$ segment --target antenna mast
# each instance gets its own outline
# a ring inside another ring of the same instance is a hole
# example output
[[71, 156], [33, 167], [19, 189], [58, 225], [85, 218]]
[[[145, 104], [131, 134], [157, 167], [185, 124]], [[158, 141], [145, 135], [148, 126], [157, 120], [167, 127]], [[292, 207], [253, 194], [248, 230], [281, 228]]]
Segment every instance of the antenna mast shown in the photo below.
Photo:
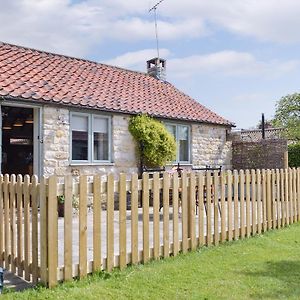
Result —
[[154, 11], [155, 27], [156, 41], [157, 51], [157, 56], [159, 61], [160, 56], [159, 51], [158, 33], [157, 18], [157, 7], [165, 0], [160, 0], [160, 1], [156, 3], [153, 7], [149, 9], [149, 14], [152, 11]]

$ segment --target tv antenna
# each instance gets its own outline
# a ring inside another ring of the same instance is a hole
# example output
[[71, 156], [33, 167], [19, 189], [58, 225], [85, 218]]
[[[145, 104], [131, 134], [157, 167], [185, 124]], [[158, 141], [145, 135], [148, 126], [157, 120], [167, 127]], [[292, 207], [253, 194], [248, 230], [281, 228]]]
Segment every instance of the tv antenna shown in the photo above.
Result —
[[158, 6], [165, 0], [160, 0], [160, 1], [156, 3], [153, 7], [149, 9], [149, 14], [152, 11], [154, 11], [155, 27], [156, 43], [157, 51], [157, 55], [158, 61], [160, 56], [159, 52], [159, 48], [158, 35], [157, 16], [157, 10]]

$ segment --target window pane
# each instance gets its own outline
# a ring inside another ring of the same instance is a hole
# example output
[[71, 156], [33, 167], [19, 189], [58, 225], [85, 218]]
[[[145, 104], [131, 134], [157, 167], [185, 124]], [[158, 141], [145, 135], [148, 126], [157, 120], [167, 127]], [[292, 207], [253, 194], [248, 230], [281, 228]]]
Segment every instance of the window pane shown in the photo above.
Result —
[[93, 127], [93, 131], [96, 132], [107, 133], [108, 131], [108, 120], [109, 119], [105, 118], [94, 117]]
[[106, 133], [100, 133], [94, 132], [94, 160], [108, 160], [109, 158], [108, 154], [109, 150], [109, 145], [108, 134]]
[[179, 154], [179, 161], [189, 161], [189, 128], [186, 126], [178, 126], [178, 130]]
[[88, 160], [88, 132], [78, 131], [74, 131], [73, 129], [72, 134], [72, 160]]
[[72, 115], [71, 120], [71, 124], [72, 130], [79, 131], [83, 131], [87, 132], [88, 130], [88, 117], [86, 116], [76, 115]]
[[72, 137], [72, 160], [88, 160], [88, 116], [76, 115], [72, 115], [71, 119]]
[[109, 145], [108, 126], [108, 121], [110, 121], [106, 118], [94, 117], [93, 127], [94, 147], [94, 160], [109, 160]]
[[166, 125], [167, 130], [176, 138], [176, 126], [174, 125]]

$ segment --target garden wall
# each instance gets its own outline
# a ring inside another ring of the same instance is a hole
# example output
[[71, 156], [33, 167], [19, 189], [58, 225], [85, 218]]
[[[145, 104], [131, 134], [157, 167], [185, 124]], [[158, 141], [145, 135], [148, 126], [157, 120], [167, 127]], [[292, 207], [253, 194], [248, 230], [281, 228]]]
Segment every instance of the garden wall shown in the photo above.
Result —
[[275, 139], [271, 140], [261, 140], [257, 142], [253, 142], [235, 141], [232, 142], [232, 167], [237, 170], [244, 169], [279, 169], [285, 167], [284, 162], [284, 154], [287, 150], [287, 141], [282, 139]]

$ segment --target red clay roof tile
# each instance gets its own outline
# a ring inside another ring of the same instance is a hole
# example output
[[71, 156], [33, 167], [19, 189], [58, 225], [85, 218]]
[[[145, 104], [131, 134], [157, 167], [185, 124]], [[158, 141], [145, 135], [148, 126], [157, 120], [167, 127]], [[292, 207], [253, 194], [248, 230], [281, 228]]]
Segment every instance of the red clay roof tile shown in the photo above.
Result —
[[28, 101], [54, 102], [66, 105], [75, 105], [83, 107], [90, 107], [101, 110], [106, 110], [133, 114], [140, 113], [146, 113], [158, 117], [211, 123], [232, 126], [231, 122], [214, 113], [190, 97], [176, 89], [172, 84], [158, 80], [144, 73], [136, 72], [85, 60], [45, 52], [13, 45], [0, 42], [0, 96], [5, 97], [11, 97]]

